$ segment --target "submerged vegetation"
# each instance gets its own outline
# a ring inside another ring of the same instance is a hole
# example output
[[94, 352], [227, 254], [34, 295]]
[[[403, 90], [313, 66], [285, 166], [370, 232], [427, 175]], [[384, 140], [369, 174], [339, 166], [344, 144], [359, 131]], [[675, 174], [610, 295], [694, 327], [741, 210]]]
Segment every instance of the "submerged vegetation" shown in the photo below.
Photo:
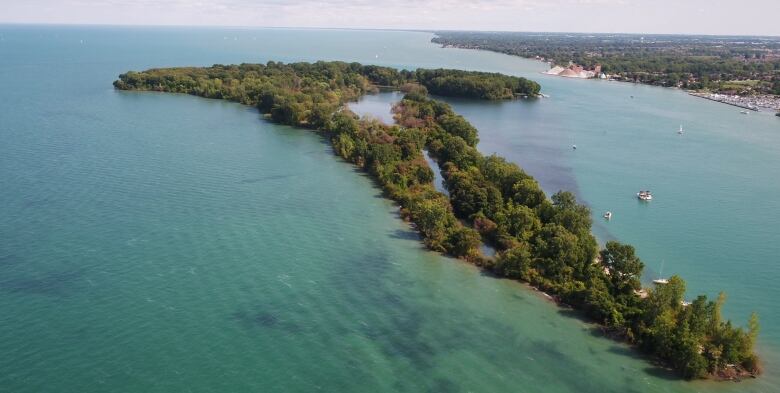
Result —
[[[758, 331], [757, 317], [753, 314], [746, 330], [720, 318], [724, 295], [713, 301], [701, 296], [685, 304], [685, 283], [679, 276], [671, 277], [667, 284], [643, 291], [639, 280], [644, 266], [632, 246], [611, 241], [600, 251], [591, 231], [591, 213], [568, 192], [558, 192], [549, 199], [534, 178], [517, 166], [496, 155], [484, 156], [477, 150], [478, 131], [447, 104], [428, 98], [428, 90], [437, 94], [492, 99], [538, 94], [538, 84], [524, 79], [493, 74], [450, 70], [399, 71], [391, 68], [336, 62], [282, 64], [271, 62], [265, 65], [247, 65], [160, 69], [122, 74], [114, 84], [117, 89], [175, 92], [229, 100], [257, 107], [270, 121], [317, 130], [332, 143], [334, 153], [372, 174], [387, 196], [400, 203], [402, 216], [415, 224], [428, 248], [473, 262], [499, 276], [522, 280], [557, 297], [560, 301], [583, 311], [613, 336], [625, 339], [674, 368], [687, 379], [716, 375], [727, 377], [758, 372], [758, 361], [753, 349]], [[387, 125], [374, 120], [360, 119], [343, 106], [378, 86], [400, 88], [408, 94], [394, 108], [396, 125]], [[426, 148], [442, 169], [449, 197], [435, 190], [433, 173], [422, 154]], [[495, 258], [484, 257], [479, 250], [481, 242], [488, 242], [499, 251]]]

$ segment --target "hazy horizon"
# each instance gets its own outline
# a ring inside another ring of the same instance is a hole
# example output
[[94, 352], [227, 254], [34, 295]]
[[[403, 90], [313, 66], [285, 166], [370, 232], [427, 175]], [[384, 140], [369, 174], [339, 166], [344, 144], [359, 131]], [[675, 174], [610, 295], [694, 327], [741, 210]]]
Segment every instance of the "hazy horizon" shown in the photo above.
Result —
[[702, 0], [691, 0], [681, 4], [673, 0], [657, 0], [652, 2], [643, 0], [454, 0], [426, 1], [404, 0], [378, 5], [369, 0], [259, 0], [216, 0], [208, 2], [196, 0], [31, 0], [23, 2], [0, 0], [4, 10], [0, 18], [0, 24], [17, 24], [226, 27], [247, 28], [296, 28], [410, 30], [435, 31], [439, 30], [585, 33], [780, 36], [780, 25], [774, 19], [780, 11], [780, 3], [773, 0], [748, 0], [738, 3], [719, 3]]
[[744, 37], [775, 37], [780, 38], [780, 34], [776, 35], [762, 34], [719, 34], [697, 33], [655, 33], [618, 31], [614, 32], [592, 31], [565, 31], [517, 30], [490, 30], [468, 29], [438, 29], [375, 27], [336, 27], [314, 26], [253, 26], [231, 25], [201, 25], [171, 24], [167, 25], [159, 24], [127, 24], [105, 23], [58, 23], [36, 22], [8, 22], [0, 21], [0, 25], [35, 26], [61, 26], [84, 27], [116, 27], [139, 28], [149, 27], [164, 28], [219, 28], [252, 29], [279, 29], [302, 30], [348, 30], [418, 32], [468, 32], [491, 33], [528, 33], [551, 34], [578, 34], [609, 35], [627, 35], [672, 36], [677, 35], [681, 36]]

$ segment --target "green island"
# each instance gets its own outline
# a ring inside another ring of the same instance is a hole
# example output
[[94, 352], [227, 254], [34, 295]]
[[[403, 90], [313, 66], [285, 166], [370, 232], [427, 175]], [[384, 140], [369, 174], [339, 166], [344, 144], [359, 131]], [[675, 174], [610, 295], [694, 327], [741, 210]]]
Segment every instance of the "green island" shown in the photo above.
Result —
[[[561, 191], [548, 198], [535, 179], [518, 166], [494, 155], [484, 156], [476, 148], [479, 133], [466, 119], [454, 112], [448, 104], [429, 98], [428, 93], [480, 99], [501, 99], [539, 94], [539, 84], [525, 79], [495, 74], [449, 70], [400, 71], [392, 68], [340, 62], [292, 63], [270, 62], [266, 64], [216, 65], [204, 68], [167, 68], [122, 74], [114, 84], [117, 89], [183, 93], [232, 101], [257, 107], [270, 121], [314, 130], [331, 142], [335, 154], [370, 173], [388, 197], [400, 204], [402, 217], [415, 225], [427, 248], [472, 262], [495, 275], [523, 281], [554, 296], [560, 304], [573, 307], [597, 323], [608, 336], [633, 344], [660, 364], [673, 368], [683, 377], [729, 379], [758, 375], [761, 369], [754, 348], [759, 328], [757, 315], [753, 314], [744, 329], [720, 317], [725, 294], [712, 301], [703, 295], [685, 303], [685, 283], [678, 275], [670, 278], [667, 283], [643, 290], [640, 279], [644, 265], [631, 246], [610, 240], [601, 251], [591, 231], [592, 219], [588, 208], [577, 203], [572, 193]], [[344, 106], [380, 86], [403, 90], [406, 96], [393, 107], [396, 125], [358, 117]], [[449, 196], [437, 191], [433, 184], [434, 174], [422, 154], [426, 149], [440, 166]], [[479, 251], [482, 241], [498, 249], [496, 257], [486, 257]]]

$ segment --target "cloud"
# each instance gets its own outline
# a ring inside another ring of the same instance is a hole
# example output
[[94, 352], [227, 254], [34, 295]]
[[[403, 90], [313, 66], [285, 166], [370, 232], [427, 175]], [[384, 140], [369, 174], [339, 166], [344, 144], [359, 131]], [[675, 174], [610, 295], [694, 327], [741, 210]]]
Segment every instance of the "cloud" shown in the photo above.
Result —
[[[173, 11], [201, 11], [226, 10], [248, 12], [255, 12], [263, 10], [301, 10], [324, 9], [347, 11], [369, 11], [378, 13], [397, 12], [406, 12], [410, 10], [421, 9], [434, 11], [491, 10], [501, 10], [524, 9], [544, 7], [552, 8], [557, 7], [567, 7], [579, 5], [617, 5], [625, 2], [621, 0], [401, 0], [382, 2], [371, 0], [220, 0], [207, 1], [190, 0], [66, 0], [61, 3], [71, 7], [87, 8], [144, 9], [165, 9]], [[45, 3], [52, 1], [36, 0]]]

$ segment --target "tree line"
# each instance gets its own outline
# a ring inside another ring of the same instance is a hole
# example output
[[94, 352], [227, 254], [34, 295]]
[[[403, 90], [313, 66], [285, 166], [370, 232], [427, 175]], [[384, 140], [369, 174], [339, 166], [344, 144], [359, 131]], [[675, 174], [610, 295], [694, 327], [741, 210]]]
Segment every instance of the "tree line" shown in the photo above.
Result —
[[[336, 154], [370, 173], [388, 197], [400, 203], [402, 216], [414, 224], [430, 249], [471, 261], [501, 276], [526, 281], [585, 313], [616, 336], [622, 337], [675, 368], [685, 377], [693, 378], [730, 371], [758, 372], [758, 361], [753, 349], [758, 329], [757, 317], [752, 316], [747, 329], [735, 327], [719, 315], [724, 296], [712, 301], [701, 295], [690, 304], [684, 303], [685, 282], [673, 276], [667, 284], [648, 290], [646, 296], [641, 295], [640, 277], [644, 266], [632, 246], [610, 241], [600, 251], [591, 231], [590, 211], [567, 192], [560, 192], [548, 198], [535, 180], [516, 165], [498, 156], [483, 156], [476, 148], [479, 132], [464, 118], [454, 112], [448, 104], [428, 98], [428, 87], [451, 95], [487, 99], [509, 98], [508, 92], [538, 92], [538, 85], [496, 74], [448, 70], [399, 71], [391, 68], [339, 62], [294, 63], [290, 64], [271, 62], [264, 64], [220, 65], [204, 68], [172, 68], [123, 73], [113, 85], [118, 89], [186, 93], [204, 97], [225, 99], [257, 107], [272, 122], [314, 129], [330, 140]], [[387, 125], [374, 120], [360, 119], [343, 105], [375, 89], [378, 84], [405, 90], [405, 98], [394, 107], [396, 125]], [[433, 173], [421, 153], [426, 148], [441, 166], [449, 197], [435, 190]], [[496, 258], [485, 258], [478, 249], [483, 240], [499, 250]]]
[[[600, 65], [603, 71], [616, 79], [662, 86], [677, 86], [688, 89], [704, 89], [742, 94], [762, 93], [769, 94], [779, 94], [777, 79], [780, 75], [780, 40], [776, 37], [751, 37], [608, 34], [544, 33], [498, 32], [438, 32], [432, 41], [440, 44], [466, 48], [487, 50], [530, 58], [537, 57], [554, 64], [566, 67], [570, 62], [590, 68]], [[737, 90], [727, 81], [756, 81]]]
[[[216, 65], [209, 67], [188, 67], [157, 69], [122, 74], [114, 84], [116, 88], [129, 90], [142, 88], [152, 90], [191, 94], [209, 98], [226, 99], [249, 105], [263, 105], [260, 109], [264, 111], [274, 105], [288, 106], [285, 110], [302, 119], [309, 115], [305, 112], [319, 106], [351, 100], [368, 91], [376, 90], [377, 86], [398, 87], [406, 84], [423, 86], [438, 95], [495, 100], [510, 99], [522, 96], [538, 96], [540, 89], [540, 84], [524, 78], [493, 73], [447, 69], [418, 69], [413, 71], [355, 63], [321, 61], [313, 63], [295, 63], [287, 64], [275, 62], [264, 64]], [[271, 102], [274, 96], [288, 100], [290, 104]], [[327, 94], [337, 92], [345, 96], [332, 97]]]

